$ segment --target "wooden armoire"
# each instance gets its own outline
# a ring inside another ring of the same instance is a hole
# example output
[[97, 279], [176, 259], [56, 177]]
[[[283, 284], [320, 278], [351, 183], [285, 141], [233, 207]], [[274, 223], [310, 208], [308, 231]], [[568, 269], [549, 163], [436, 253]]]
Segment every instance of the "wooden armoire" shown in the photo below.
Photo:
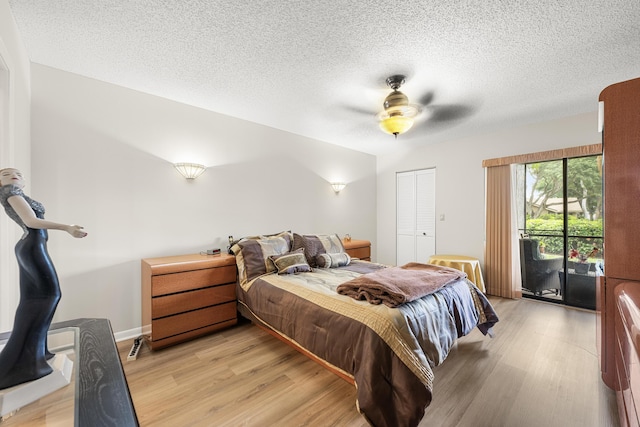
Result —
[[[636, 414], [634, 401], [640, 401], [640, 396], [631, 396], [629, 361], [637, 357], [632, 348], [622, 342], [628, 338], [620, 326], [625, 320], [619, 310], [619, 297], [614, 290], [640, 288], [640, 78], [609, 85], [601, 93], [599, 99], [603, 104], [602, 122], [604, 199], [604, 277], [599, 278], [597, 293], [597, 311], [598, 317], [597, 334], [602, 378], [609, 387], [617, 391], [621, 418], [626, 412]], [[616, 323], [619, 331], [616, 336]]]

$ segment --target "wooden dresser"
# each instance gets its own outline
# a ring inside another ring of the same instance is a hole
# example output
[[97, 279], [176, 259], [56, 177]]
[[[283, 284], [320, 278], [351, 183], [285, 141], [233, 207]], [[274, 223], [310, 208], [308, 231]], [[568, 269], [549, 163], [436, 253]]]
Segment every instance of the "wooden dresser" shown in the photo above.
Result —
[[157, 349], [181, 342], [233, 325], [237, 323], [236, 300], [236, 270], [235, 257], [227, 254], [215, 255], [195, 255], [186, 255], [143, 259], [141, 267], [142, 279], [142, 318], [143, 332], [151, 349]]
[[370, 241], [366, 240], [356, 240], [352, 239], [350, 240], [343, 240], [342, 242], [345, 249], [349, 256], [353, 258], [358, 258], [367, 261], [371, 261], [371, 245]]
[[640, 425], [640, 378], [638, 374], [637, 337], [628, 335], [629, 331], [637, 334], [637, 319], [631, 315], [640, 301], [640, 264], [635, 253], [640, 239], [640, 217], [637, 213], [639, 204], [638, 199], [640, 184], [640, 119], [640, 78], [610, 85], [602, 91], [598, 99], [604, 103], [603, 114], [603, 137], [604, 225], [604, 277], [600, 277], [597, 283], [597, 338], [603, 381], [616, 391], [621, 425]]

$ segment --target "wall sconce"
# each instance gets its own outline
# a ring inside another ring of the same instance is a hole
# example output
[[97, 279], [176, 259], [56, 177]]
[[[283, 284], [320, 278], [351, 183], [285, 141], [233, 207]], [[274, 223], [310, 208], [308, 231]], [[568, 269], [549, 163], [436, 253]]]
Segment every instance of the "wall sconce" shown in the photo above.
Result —
[[331, 183], [331, 185], [335, 193], [338, 194], [341, 190], [345, 188], [346, 184], [344, 183]]
[[203, 165], [194, 163], [177, 163], [173, 165], [180, 173], [183, 176], [187, 179], [192, 180], [196, 178], [202, 174], [207, 168]]

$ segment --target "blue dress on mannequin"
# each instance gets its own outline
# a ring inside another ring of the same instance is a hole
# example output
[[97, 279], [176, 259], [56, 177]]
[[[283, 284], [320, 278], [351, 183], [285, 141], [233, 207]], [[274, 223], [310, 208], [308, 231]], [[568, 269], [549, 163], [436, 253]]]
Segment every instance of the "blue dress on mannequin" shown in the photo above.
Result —
[[47, 333], [61, 295], [58, 277], [47, 250], [48, 233], [46, 229], [33, 229], [26, 226], [7, 201], [12, 196], [23, 197], [39, 218], [43, 220], [45, 211], [42, 204], [25, 195], [19, 187], [12, 184], [0, 187], [0, 202], [11, 219], [20, 225], [25, 233], [16, 245], [15, 250], [19, 266], [20, 300], [15, 316], [14, 327], [6, 344], [0, 353], [0, 390], [40, 378], [52, 372], [52, 368], [47, 362], [47, 358], [54, 356], [47, 350]]

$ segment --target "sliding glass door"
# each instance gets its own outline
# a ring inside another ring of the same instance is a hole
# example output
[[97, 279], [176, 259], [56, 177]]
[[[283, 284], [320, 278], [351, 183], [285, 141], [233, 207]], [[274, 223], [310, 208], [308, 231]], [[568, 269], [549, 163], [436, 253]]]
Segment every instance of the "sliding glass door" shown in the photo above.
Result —
[[595, 309], [595, 278], [602, 270], [603, 248], [601, 159], [598, 155], [520, 165], [518, 176], [521, 198], [519, 202], [519, 226], [521, 235], [520, 244], [523, 295], [532, 298], [550, 300], [585, 308]]
[[565, 290], [565, 300], [567, 304], [586, 308], [595, 309], [596, 302], [595, 281], [597, 275], [603, 274], [604, 245], [603, 234], [603, 212], [601, 155], [577, 158], [567, 159], [567, 187], [568, 199], [576, 204], [576, 214], [568, 216], [566, 238], [567, 236], [566, 268], [564, 276]]

